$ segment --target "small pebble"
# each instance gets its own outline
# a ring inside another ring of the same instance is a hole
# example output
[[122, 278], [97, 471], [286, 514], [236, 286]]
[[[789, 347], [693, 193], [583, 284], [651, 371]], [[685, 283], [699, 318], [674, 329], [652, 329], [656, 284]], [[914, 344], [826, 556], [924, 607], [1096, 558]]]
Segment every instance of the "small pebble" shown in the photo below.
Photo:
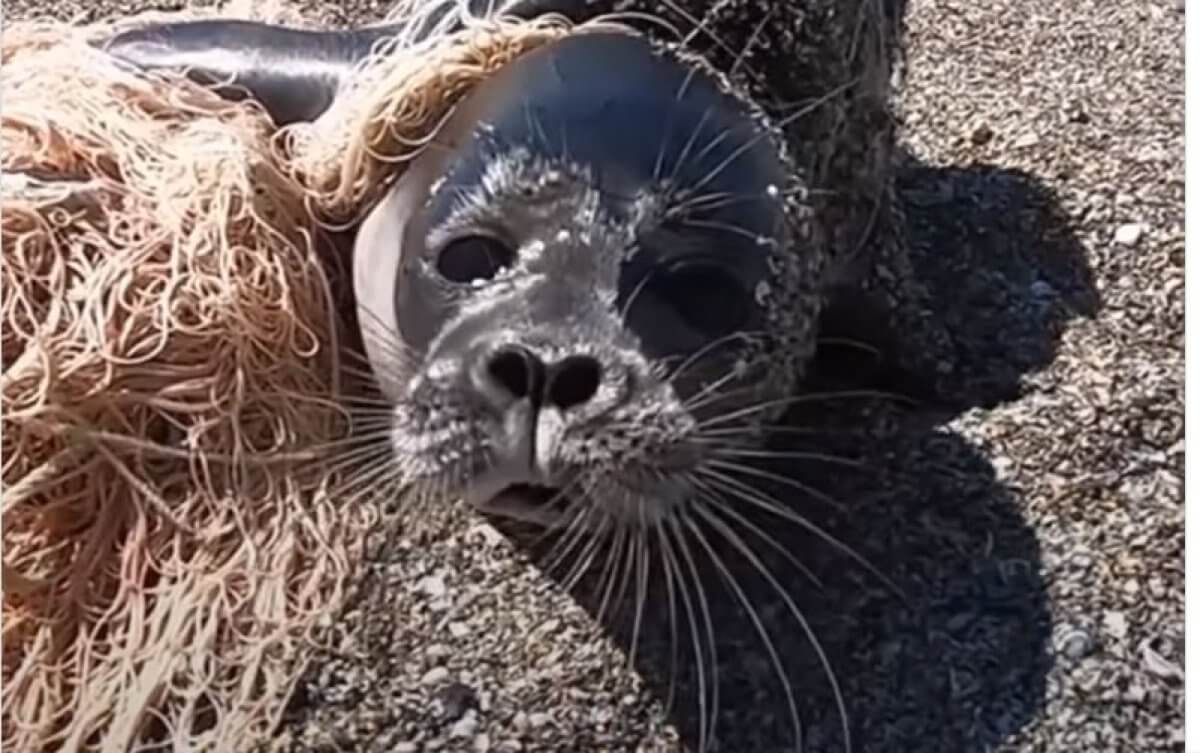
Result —
[[451, 728], [450, 735], [453, 738], [470, 738], [474, 737], [478, 730], [479, 722], [476, 713], [472, 710], [463, 715]]
[[473, 688], [461, 682], [452, 682], [436, 692], [434, 697], [443, 705], [443, 717], [445, 721], [457, 720], [464, 716], [467, 712], [478, 708], [478, 699]]
[[393, 753], [415, 753], [419, 750], [417, 744], [409, 741], [403, 741], [396, 744], [392, 749]]
[[515, 714], [512, 721], [514, 727], [518, 733], [523, 734], [530, 728], [530, 720], [528, 715], [525, 712], [521, 711]]
[[1124, 696], [1126, 700], [1136, 704], [1144, 701], [1148, 695], [1148, 691], [1144, 686], [1135, 683], [1128, 688], [1125, 693]]
[[448, 624], [448, 629], [452, 636], [456, 638], [462, 638], [469, 634], [470, 631], [466, 624], [456, 621]]
[[1034, 298], [1047, 299], [1057, 297], [1057, 290], [1050, 284], [1042, 280], [1037, 280], [1030, 285], [1030, 292]]
[[426, 672], [421, 681], [425, 685], [430, 685], [439, 684], [449, 678], [450, 674], [449, 670], [444, 667], [436, 667]]
[[1180, 681], [1184, 680], [1184, 672], [1178, 665], [1165, 658], [1152, 647], [1148, 641], [1142, 647], [1142, 658], [1146, 671], [1155, 676], [1165, 679]]
[[1037, 134], [1032, 132], [1027, 132], [1016, 139], [1013, 143], [1013, 147], [1017, 149], [1022, 149], [1031, 147], [1035, 145], [1039, 142], [1039, 138]]
[[431, 597], [435, 598], [439, 598], [445, 595], [447, 589], [444, 579], [439, 576], [428, 576], [418, 581], [417, 588]]
[[1119, 226], [1114, 234], [1114, 241], [1120, 245], [1129, 246], [1135, 245], [1140, 239], [1144, 229], [1142, 225], [1137, 223], [1130, 223]]
[[969, 138], [973, 144], [982, 145], [989, 141], [993, 137], [994, 132], [990, 126], [985, 122], [979, 122], [971, 129]]
[[1094, 637], [1087, 631], [1083, 629], [1074, 629], [1065, 634], [1060, 642], [1060, 653], [1067, 658], [1076, 661], [1085, 657], [1091, 653], [1095, 645]]
[[479, 734], [474, 738], [473, 745], [473, 750], [477, 753], [488, 753], [491, 746], [489, 737], [485, 734]]
[[550, 714], [539, 712], [529, 715], [529, 726], [536, 729], [550, 724], [553, 720]]
[[1113, 611], [1105, 612], [1103, 621], [1106, 632], [1116, 639], [1121, 640], [1125, 638], [1128, 632], [1128, 623], [1127, 619], [1123, 613]]

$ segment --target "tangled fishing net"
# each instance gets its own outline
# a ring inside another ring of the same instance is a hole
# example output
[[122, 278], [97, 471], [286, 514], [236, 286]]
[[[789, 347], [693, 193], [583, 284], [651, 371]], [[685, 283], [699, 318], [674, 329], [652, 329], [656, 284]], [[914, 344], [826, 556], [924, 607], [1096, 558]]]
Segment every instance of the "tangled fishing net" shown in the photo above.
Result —
[[[16, 750], [127, 750], [144, 746], [237, 750], [270, 730], [317, 630], [337, 608], [353, 576], [372, 510], [338, 496], [336, 468], [312, 459], [346, 431], [347, 417], [338, 399], [347, 260], [331, 228], [353, 222], [463, 93], [513, 57], [568, 30], [564, 20], [517, 23], [490, 19], [414, 46], [402, 40], [366, 62], [357, 83], [317, 122], [276, 130], [256, 104], [228, 102], [175, 74], [133, 74], [87, 43], [118, 28], [112, 24], [12, 23], [3, 34], [2, 310], [3, 508], [3, 737]], [[120, 22], [121, 27], [165, 18], [156, 14]]]

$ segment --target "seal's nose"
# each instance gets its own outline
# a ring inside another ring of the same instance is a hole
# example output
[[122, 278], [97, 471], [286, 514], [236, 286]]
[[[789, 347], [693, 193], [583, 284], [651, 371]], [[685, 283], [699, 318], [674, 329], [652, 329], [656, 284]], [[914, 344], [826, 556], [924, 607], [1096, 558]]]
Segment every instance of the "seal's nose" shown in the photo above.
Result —
[[566, 358], [554, 365], [549, 374], [546, 402], [563, 410], [586, 403], [596, 395], [601, 380], [602, 368], [598, 360], [592, 356], [578, 355]]
[[498, 348], [487, 355], [485, 372], [491, 386], [502, 392], [507, 398], [518, 400], [529, 398], [536, 402], [541, 400], [545, 388], [547, 368], [542, 360], [529, 349], [518, 345], [506, 345]]
[[485, 392], [507, 403], [528, 399], [536, 405], [548, 405], [564, 410], [587, 403], [596, 395], [601, 381], [602, 367], [597, 359], [589, 355], [572, 355], [548, 366], [534, 351], [523, 346], [509, 344], [491, 350], [485, 357], [480, 381]]

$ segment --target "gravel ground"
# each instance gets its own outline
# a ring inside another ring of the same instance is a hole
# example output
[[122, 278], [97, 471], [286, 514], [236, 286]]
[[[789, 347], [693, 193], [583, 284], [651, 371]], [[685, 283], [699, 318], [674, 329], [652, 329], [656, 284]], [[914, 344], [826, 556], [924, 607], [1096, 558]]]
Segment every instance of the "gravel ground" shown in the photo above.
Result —
[[[902, 104], [909, 155], [902, 183], [923, 268], [976, 371], [976, 406], [951, 414], [896, 414], [874, 405], [819, 418], [841, 428], [824, 446], [854, 450], [871, 470], [820, 482], [851, 506], [849, 515], [815, 517], [901, 585], [903, 599], [812, 537], [782, 536], [825, 583], [821, 591], [790, 575], [784, 584], [810, 619], [838, 675], [858, 752], [1148, 753], [1183, 750], [1183, 3], [1175, 0], [909, 0], [909, 73]], [[394, 544], [374, 562], [370, 586], [335, 629], [335, 645], [312, 662], [283, 723], [278, 750], [463, 751], [673, 751], [696, 738], [694, 682], [682, 671], [674, 708], [666, 709], [669, 668], [663, 625], [650, 625], [632, 670], [622, 650], [624, 625], [593, 618], [587, 589], [568, 596], [512, 542], [470, 515], [452, 510], [422, 533]], [[786, 706], [768, 656], [733, 600], [713, 597], [713, 621], [718, 624], [722, 716], [716, 734], [722, 753], [783, 750], [792, 738]], [[836, 704], [813, 652], [780, 600], [761, 586], [752, 592], [795, 687], [808, 751], [842, 750]], [[130, 5], [57, 5], [55, 15], [119, 12]], [[368, 1], [342, 4], [343, 20], [372, 17], [381, 7]], [[33, 3], [9, 1], [9, 17], [29, 15]]]

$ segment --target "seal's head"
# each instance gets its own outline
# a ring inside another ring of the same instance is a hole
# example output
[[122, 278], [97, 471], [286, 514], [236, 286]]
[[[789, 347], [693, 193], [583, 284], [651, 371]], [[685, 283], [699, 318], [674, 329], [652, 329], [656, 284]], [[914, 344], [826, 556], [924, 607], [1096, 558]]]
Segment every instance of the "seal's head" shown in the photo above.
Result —
[[408, 477], [460, 493], [482, 509], [549, 523], [579, 520], [651, 523], [694, 497], [714, 447], [753, 430], [791, 390], [812, 345], [820, 255], [798, 200], [798, 176], [769, 121], [702, 64], [631, 34], [607, 31], [575, 34], [524, 55], [466, 97], [359, 230], [355, 251], [355, 284], [367, 353], [383, 390], [394, 405], [390, 436]]

